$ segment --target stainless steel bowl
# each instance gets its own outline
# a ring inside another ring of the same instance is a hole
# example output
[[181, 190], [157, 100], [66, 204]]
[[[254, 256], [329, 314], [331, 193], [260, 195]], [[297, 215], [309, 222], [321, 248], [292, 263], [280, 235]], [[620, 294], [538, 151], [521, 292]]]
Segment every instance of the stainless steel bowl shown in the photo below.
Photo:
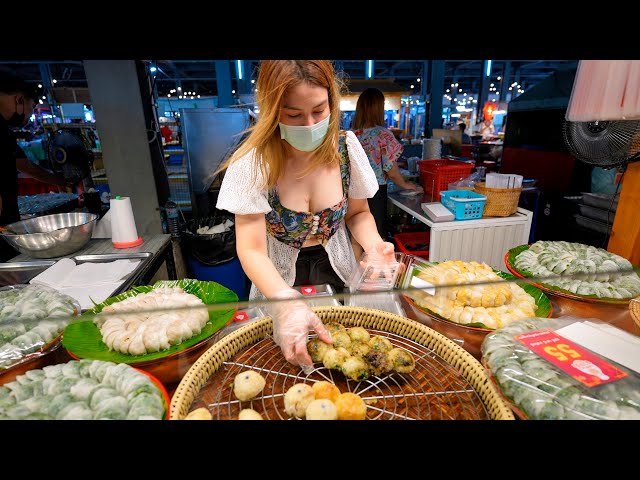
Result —
[[42, 216], [16, 222], [4, 226], [0, 233], [5, 240], [23, 254], [36, 258], [51, 258], [64, 256], [76, 252], [85, 246], [90, 239], [98, 218], [97, 214], [78, 212], [62, 213]]

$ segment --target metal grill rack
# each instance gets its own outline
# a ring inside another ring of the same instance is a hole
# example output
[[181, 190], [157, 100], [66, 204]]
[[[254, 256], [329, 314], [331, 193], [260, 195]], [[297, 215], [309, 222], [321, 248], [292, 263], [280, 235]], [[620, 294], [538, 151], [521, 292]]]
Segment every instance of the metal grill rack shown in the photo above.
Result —
[[[380, 330], [368, 329], [370, 334], [388, 338], [394, 346], [402, 348], [410, 352], [416, 360], [416, 368], [408, 374], [394, 373], [380, 377], [374, 376], [364, 381], [359, 382], [346, 378], [340, 371], [327, 369], [322, 364], [316, 363], [314, 371], [307, 375], [284, 359], [280, 349], [270, 337], [266, 337], [223, 363], [222, 367], [209, 378], [194, 400], [192, 408], [205, 407], [211, 411], [214, 419], [237, 419], [241, 408], [251, 408], [259, 412], [267, 420], [295, 420], [285, 413], [283, 397], [287, 390], [296, 383], [312, 383], [323, 380], [333, 383], [343, 392], [357, 393], [367, 403], [367, 420], [488, 419], [489, 415], [479, 395], [468, 381], [452, 366], [430, 349], [404, 337]], [[250, 401], [240, 402], [233, 393], [233, 382], [236, 374], [249, 369], [257, 371], [265, 378], [266, 384], [262, 394]]]

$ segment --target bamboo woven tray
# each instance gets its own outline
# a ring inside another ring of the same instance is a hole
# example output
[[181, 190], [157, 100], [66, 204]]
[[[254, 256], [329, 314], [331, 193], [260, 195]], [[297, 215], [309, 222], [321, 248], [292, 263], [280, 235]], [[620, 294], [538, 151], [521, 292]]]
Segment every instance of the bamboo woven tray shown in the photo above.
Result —
[[[244, 408], [253, 408], [266, 419], [290, 419], [284, 410], [283, 394], [295, 383], [311, 383], [325, 379], [336, 384], [342, 392], [349, 391], [359, 394], [367, 404], [367, 419], [514, 419], [513, 414], [495, 389], [481, 364], [471, 355], [446, 337], [415, 321], [383, 311], [365, 307], [317, 307], [313, 309], [324, 322], [339, 322], [347, 327], [359, 326], [367, 329], [370, 333], [387, 337], [393, 345], [409, 350], [416, 360], [416, 368], [409, 374], [396, 373], [382, 377], [373, 377], [361, 382], [346, 379], [341, 372], [326, 369], [322, 364], [315, 364], [315, 370], [307, 376], [299, 368], [288, 363], [271, 337], [272, 325], [271, 317], [264, 317], [238, 329], [210, 347], [191, 367], [179, 384], [171, 400], [171, 419], [182, 419], [191, 411], [200, 407], [208, 408], [214, 419], [237, 419], [239, 411]], [[232, 385], [236, 374], [248, 369], [257, 370], [267, 381], [262, 394], [251, 401], [239, 402], [233, 394]]]

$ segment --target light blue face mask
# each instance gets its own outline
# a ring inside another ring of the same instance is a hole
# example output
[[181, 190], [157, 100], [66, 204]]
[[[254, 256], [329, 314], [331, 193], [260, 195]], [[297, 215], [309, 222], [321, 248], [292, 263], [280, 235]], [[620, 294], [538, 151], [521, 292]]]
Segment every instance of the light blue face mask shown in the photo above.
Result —
[[281, 138], [288, 142], [291, 146], [298, 150], [306, 152], [310, 152], [318, 148], [326, 136], [328, 130], [331, 114], [323, 120], [311, 126], [290, 126], [279, 123]]

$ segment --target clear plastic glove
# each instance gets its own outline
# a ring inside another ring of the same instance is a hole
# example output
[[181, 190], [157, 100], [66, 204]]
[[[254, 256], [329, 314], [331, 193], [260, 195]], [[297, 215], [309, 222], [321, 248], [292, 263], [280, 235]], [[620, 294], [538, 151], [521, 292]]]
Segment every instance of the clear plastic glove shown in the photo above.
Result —
[[398, 262], [395, 255], [395, 249], [392, 243], [383, 241], [376, 244], [363, 253], [360, 262], [361, 267], [363, 271], [363, 286], [367, 283], [371, 283], [372, 289], [378, 289], [379, 280], [383, 282], [391, 282], [396, 274], [396, 270], [400, 274], [404, 265]]
[[270, 300], [281, 300], [268, 304], [266, 308], [273, 320], [273, 337], [276, 344], [281, 348], [286, 360], [293, 364], [299, 365], [307, 375], [313, 370], [313, 363], [307, 349], [308, 334], [310, 330], [314, 330], [323, 342], [332, 344], [333, 340], [329, 331], [311, 309], [301, 299], [303, 294], [293, 289], [284, 289], [276, 293]]

